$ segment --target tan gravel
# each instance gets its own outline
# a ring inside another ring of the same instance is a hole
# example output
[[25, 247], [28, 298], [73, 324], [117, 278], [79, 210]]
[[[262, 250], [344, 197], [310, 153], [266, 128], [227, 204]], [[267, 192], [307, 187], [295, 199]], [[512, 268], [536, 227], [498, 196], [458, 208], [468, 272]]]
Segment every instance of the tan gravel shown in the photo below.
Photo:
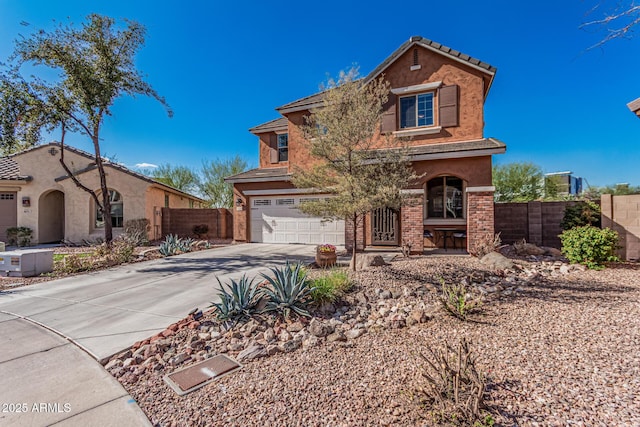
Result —
[[[311, 426], [432, 425], [426, 408], [419, 407], [412, 399], [413, 390], [421, 384], [419, 354], [428, 346], [439, 346], [446, 340], [453, 342], [463, 336], [470, 340], [479, 357], [479, 366], [489, 380], [492, 411], [499, 425], [537, 426], [640, 426], [640, 266], [627, 264], [601, 271], [579, 271], [558, 277], [542, 278], [508, 297], [498, 296], [486, 301], [484, 314], [467, 323], [442, 314], [428, 322], [401, 329], [370, 331], [355, 340], [344, 343], [324, 343], [320, 346], [249, 361], [242, 370], [183, 397], [177, 396], [162, 380], [165, 370], [143, 373], [133, 385], [120, 378], [154, 424], [160, 426]], [[359, 289], [371, 287], [391, 290], [409, 285], [439, 283], [440, 276], [451, 282], [484, 267], [474, 258], [431, 256], [402, 260], [358, 274]], [[434, 303], [437, 294], [431, 291], [424, 299]]]

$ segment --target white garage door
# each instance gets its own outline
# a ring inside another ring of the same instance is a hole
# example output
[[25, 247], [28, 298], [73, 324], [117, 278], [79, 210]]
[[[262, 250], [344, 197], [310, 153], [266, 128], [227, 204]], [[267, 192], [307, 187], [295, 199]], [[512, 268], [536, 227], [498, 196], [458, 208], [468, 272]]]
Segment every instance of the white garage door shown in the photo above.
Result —
[[318, 198], [313, 196], [257, 196], [251, 198], [251, 241], [267, 243], [288, 243], [319, 244], [328, 243], [336, 245], [344, 245], [345, 231], [344, 221], [324, 221], [320, 218], [307, 215], [299, 211], [298, 207], [301, 200]]

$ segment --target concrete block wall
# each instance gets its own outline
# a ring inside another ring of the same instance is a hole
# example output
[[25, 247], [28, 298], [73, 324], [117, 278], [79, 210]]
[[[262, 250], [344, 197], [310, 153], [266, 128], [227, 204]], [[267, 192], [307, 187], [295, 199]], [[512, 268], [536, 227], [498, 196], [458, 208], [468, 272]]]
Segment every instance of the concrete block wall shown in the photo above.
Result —
[[212, 239], [214, 238], [225, 239], [233, 237], [233, 217], [231, 213], [228, 209], [201, 209], [179, 208], [162, 208], [162, 234], [163, 238], [168, 234], [176, 234], [181, 237], [196, 237], [193, 233], [193, 228], [195, 225], [206, 224], [209, 228], [207, 236]]
[[601, 213], [602, 227], [608, 227], [618, 232], [620, 238], [619, 242], [620, 248], [617, 253], [621, 259], [635, 261], [640, 260], [640, 195], [631, 195], [617, 196], [606, 194], [601, 196]]

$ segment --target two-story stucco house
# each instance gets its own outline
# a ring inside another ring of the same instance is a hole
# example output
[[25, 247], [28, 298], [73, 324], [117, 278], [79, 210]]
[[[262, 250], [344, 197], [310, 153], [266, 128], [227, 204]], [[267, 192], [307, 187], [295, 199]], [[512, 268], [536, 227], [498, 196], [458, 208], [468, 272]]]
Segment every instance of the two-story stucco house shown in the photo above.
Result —
[[[412, 166], [422, 179], [406, 191], [413, 200], [398, 212], [382, 208], [371, 213], [364, 222], [357, 247], [410, 244], [413, 252], [422, 252], [424, 244], [441, 246], [454, 244], [453, 234], [469, 247], [482, 238], [493, 237], [494, 229], [492, 173], [492, 155], [505, 153], [505, 143], [484, 136], [484, 104], [497, 69], [479, 60], [422, 37], [411, 37], [365, 78], [365, 83], [383, 76], [390, 84], [391, 90], [381, 124], [381, 133], [391, 132], [399, 137], [408, 137]], [[342, 221], [327, 222], [300, 213], [295, 207], [306, 198], [325, 197], [293, 186], [290, 179], [294, 166], [303, 166], [309, 157], [300, 127], [313, 109], [322, 107], [322, 92], [284, 105], [276, 109], [282, 117], [249, 129], [259, 138], [260, 167], [228, 178], [234, 184], [234, 239], [238, 241], [343, 244], [348, 233], [353, 233], [353, 226]]]
[[[104, 237], [104, 220], [89, 193], [77, 187], [60, 164], [61, 146], [56, 142], [32, 148], [0, 159], [0, 241], [5, 241], [7, 228], [19, 226], [32, 228], [33, 232], [32, 243], [56, 243], [62, 240], [76, 242]], [[162, 207], [191, 208], [203, 206], [205, 201], [130, 170], [118, 164], [106, 161], [104, 165], [111, 198], [111, 215], [114, 237], [123, 232], [126, 221], [146, 217], [150, 222], [149, 239], [161, 238], [161, 217]], [[94, 156], [81, 150], [65, 145], [64, 154], [65, 162], [84, 185], [99, 193], [100, 183]]]

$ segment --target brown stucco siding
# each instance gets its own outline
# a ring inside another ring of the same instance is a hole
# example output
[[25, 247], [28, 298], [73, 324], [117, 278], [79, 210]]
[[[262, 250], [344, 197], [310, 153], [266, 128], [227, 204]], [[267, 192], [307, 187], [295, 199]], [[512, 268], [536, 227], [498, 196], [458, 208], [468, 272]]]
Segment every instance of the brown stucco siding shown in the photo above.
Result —
[[[261, 133], [259, 136], [259, 154], [260, 168], [264, 168], [283, 167], [288, 166], [289, 161], [285, 161], [281, 162], [271, 163], [271, 141], [277, 134], [274, 132], [268, 132], [266, 133]], [[289, 154], [291, 153], [291, 149], [289, 147]], [[277, 146], [272, 147], [277, 149]]]
[[454, 159], [449, 159], [427, 160], [413, 163], [413, 167], [417, 174], [422, 176], [418, 182], [411, 186], [413, 188], [422, 188], [427, 181], [435, 177], [444, 175], [455, 176], [464, 180], [467, 186], [488, 186], [492, 185], [492, 161], [491, 156], [482, 156], [480, 157], [474, 157]]

